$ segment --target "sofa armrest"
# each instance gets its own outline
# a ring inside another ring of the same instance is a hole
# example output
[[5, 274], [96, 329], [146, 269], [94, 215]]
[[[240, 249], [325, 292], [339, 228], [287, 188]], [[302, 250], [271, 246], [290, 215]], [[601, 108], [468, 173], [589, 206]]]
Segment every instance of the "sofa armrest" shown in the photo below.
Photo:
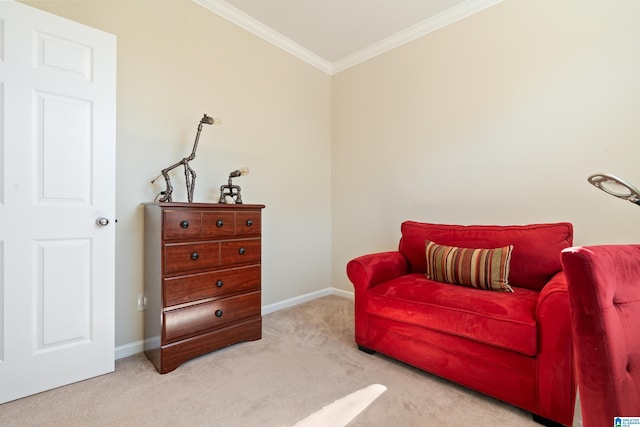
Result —
[[[554, 301], [559, 298], [563, 303], [568, 303], [568, 287], [564, 271], [562, 271], [555, 274], [545, 285], [540, 292], [540, 295], [538, 299], [536, 310], [536, 320], [541, 321], [546, 314], [545, 309], [550, 304], [554, 304]], [[568, 312], [566, 316], [570, 316]]]
[[[573, 368], [573, 349], [569, 298], [566, 278], [564, 272], [560, 272], [554, 275], [551, 279], [541, 290], [536, 309], [536, 319], [538, 326], [538, 380], [539, 388], [538, 395], [541, 412], [548, 413], [557, 413], [562, 412], [562, 408], [573, 408], [575, 404], [576, 389]], [[570, 419], [569, 414], [567, 414], [567, 423]]]
[[346, 267], [347, 275], [354, 287], [354, 303], [355, 339], [357, 344], [365, 347], [369, 347], [368, 336], [368, 316], [366, 312], [367, 298], [367, 290], [379, 284], [408, 273], [408, 264], [405, 257], [398, 251], [375, 253], [361, 256], [348, 262]]
[[347, 275], [352, 283], [357, 294], [359, 292], [375, 286], [383, 282], [408, 273], [408, 265], [405, 257], [398, 251], [391, 251], [364, 255], [356, 258], [348, 262], [347, 267]]

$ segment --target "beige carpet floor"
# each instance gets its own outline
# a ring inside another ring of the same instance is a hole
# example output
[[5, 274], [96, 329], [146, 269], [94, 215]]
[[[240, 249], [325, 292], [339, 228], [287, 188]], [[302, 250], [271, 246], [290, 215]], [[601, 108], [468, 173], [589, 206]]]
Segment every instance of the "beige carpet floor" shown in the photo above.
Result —
[[[263, 339], [226, 348], [185, 363], [171, 374], [159, 375], [142, 354], [118, 360], [113, 373], [0, 405], [0, 426], [163, 426], [288, 427], [342, 397], [376, 383], [386, 386], [387, 390], [351, 422], [348, 426], [396, 426], [401, 427], [456, 426], [492, 427], [497, 426], [538, 426], [526, 412], [378, 354], [369, 355], [358, 350], [353, 341], [353, 300], [329, 296], [265, 316], [263, 320]], [[582, 426], [578, 408], [575, 426]]]

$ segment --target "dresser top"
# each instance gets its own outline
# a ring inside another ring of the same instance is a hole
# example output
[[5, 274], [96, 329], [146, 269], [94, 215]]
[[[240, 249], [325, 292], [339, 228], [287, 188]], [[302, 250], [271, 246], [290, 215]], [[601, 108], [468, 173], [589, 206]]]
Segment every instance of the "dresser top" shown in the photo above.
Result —
[[261, 209], [266, 207], [262, 204], [233, 204], [211, 203], [199, 203], [177, 202], [148, 202], [146, 203], [141, 203], [144, 205], [161, 207], [166, 208], [192, 208], [225, 209]]

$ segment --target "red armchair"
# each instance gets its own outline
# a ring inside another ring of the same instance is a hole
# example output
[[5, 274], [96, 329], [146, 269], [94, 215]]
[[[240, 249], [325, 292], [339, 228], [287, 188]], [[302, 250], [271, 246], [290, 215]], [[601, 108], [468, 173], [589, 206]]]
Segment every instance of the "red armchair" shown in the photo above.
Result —
[[583, 427], [600, 427], [614, 424], [614, 417], [640, 417], [640, 245], [604, 245], [587, 247], [576, 247], [563, 250], [561, 259], [567, 276], [576, 359], [578, 388], [580, 394], [583, 422]]
[[[572, 343], [568, 294], [560, 259], [560, 251], [572, 245], [573, 231], [570, 223], [540, 224], [521, 226], [468, 226], [432, 224], [407, 221], [401, 225], [402, 235], [398, 250], [358, 257], [347, 263], [347, 274], [355, 289], [355, 340], [361, 350], [371, 353], [378, 352], [532, 412], [537, 421], [550, 425], [572, 425], [576, 388], [573, 375]], [[467, 248], [496, 248], [512, 244], [509, 279], [514, 292], [497, 292], [438, 282], [426, 277], [425, 240], [439, 244]]]

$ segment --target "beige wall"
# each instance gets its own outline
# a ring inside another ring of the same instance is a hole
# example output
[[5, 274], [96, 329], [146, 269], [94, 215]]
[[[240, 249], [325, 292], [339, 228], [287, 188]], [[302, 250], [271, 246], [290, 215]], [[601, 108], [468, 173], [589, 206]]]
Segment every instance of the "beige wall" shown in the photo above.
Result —
[[[222, 126], [203, 128], [196, 159], [191, 164], [197, 173], [194, 201], [217, 202], [219, 186], [226, 183], [229, 172], [243, 166], [249, 167], [252, 173], [233, 182], [242, 186], [244, 203], [265, 203], [263, 222], [263, 306], [326, 288], [330, 285], [330, 141], [331, 133], [330, 76], [234, 25], [189, 0], [103, 1], [24, 1], [28, 4], [116, 35], [117, 39], [117, 197], [116, 268], [116, 347], [142, 340], [142, 313], [137, 312], [136, 299], [143, 286], [143, 221], [140, 203], [151, 201], [164, 186], [161, 178], [155, 186], [149, 183], [162, 169], [190, 154], [200, 117], [205, 113], [222, 118]], [[182, 168], [172, 174], [176, 201], [186, 201]]]
[[[347, 260], [363, 253], [397, 248], [400, 222], [406, 219], [467, 224], [517, 224], [567, 220], [575, 224], [576, 244], [640, 242], [640, 208], [597, 191], [585, 181], [589, 173], [607, 171], [640, 185], [640, 51], [636, 46], [640, 36], [640, 4], [635, 0], [562, 0], [509, 0], [331, 77], [187, 0], [84, 1], [27, 1], [24, 2], [117, 35], [118, 39], [117, 196], [116, 346], [142, 339], [142, 318], [134, 303], [142, 287], [142, 218], [138, 203], [152, 200], [161, 188], [148, 183], [161, 169], [189, 153], [198, 121], [204, 112], [223, 118], [222, 128], [204, 128], [197, 159], [192, 163], [198, 174], [196, 201], [214, 201], [229, 171], [246, 164], [253, 172], [239, 179], [246, 202], [264, 203], [264, 306], [332, 286], [352, 290], [343, 271]], [[172, 180], [181, 191], [184, 182], [178, 172]]]
[[588, 174], [608, 171], [640, 185], [640, 2], [633, 0], [600, 1], [596, 0], [508, 0], [332, 77], [333, 101], [332, 282], [335, 287], [351, 289], [343, 268], [349, 258], [373, 251], [397, 249], [400, 222], [407, 219], [462, 224], [520, 224], [553, 221], [571, 221], [575, 226], [575, 244], [640, 242], [640, 207], [607, 195], [586, 183]]

